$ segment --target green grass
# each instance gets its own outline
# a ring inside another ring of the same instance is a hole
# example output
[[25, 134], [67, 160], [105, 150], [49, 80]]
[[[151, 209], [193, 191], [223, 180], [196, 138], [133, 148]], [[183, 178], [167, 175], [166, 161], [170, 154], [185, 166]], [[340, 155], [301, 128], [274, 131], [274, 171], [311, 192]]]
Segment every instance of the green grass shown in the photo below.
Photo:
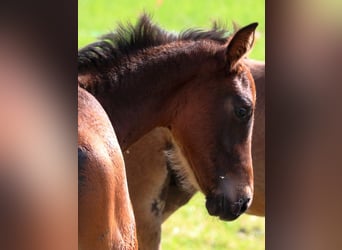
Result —
[[153, 15], [153, 20], [166, 29], [172, 31], [180, 31], [187, 28], [194, 27], [198, 27], [209, 28], [213, 20], [218, 20], [227, 25], [231, 29], [233, 20], [241, 26], [257, 21], [259, 25], [257, 29], [258, 33], [258, 40], [250, 56], [256, 59], [264, 59], [265, 43], [265, 13], [264, 0], [245, 0], [241, 1], [237, 0], [195, 0], [191, 1], [187, 0], [147, 0], [143, 1], [135, 0], [79, 0], [78, 27], [78, 46], [80, 47], [94, 41], [100, 35], [112, 30], [116, 27], [118, 21], [124, 22], [131, 21], [135, 22], [138, 16], [144, 9]]
[[[95, 41], [97, 37], [115, 29], [118, 22], [135, 21], [144, 9], [153, 15], [153, 20], [164, 28], [170, 31], [180, 31], [187, 28], [194, 27], [209, 28], [213, 20], [218, 20], [231, 28], [232, 20], [241, 26], [254, 22], [258, 22], [256, 45], [249, 57], [261, 60], [265, 60], [265, 7], [264, 0], [148, 0], [144, 1], [134, 0], [79, 0], [78, 33], [78, 48]], [[180, 250], [187, 249], [206, 250], [213, 249], [218, 250], [222, 249], [255, 250], [265, 249], [264, 243], [265, 239], [265, 222], [264, 218], [245, 215], [233, 222], [223, 222], [209, 216], [205, 208], [204, 196], [198, 193], [189, 203], [178, 211], [163, 225], [162, 246], [163, 250]]]
[[162, 249], [166, 250], [171, 249], [187, 249], [206, 250], [210, 249], [247, 250], [261, 250], [265, 249], [264, 240], [265, 242], [265, 222], [264, 218], [248, 215], [244, 215], [232, 222], [224, 222], [209, 216], [204, 206], [205, 200], [203, 194], [197, 194], [188, 204], [180, 209], [163, 224]]

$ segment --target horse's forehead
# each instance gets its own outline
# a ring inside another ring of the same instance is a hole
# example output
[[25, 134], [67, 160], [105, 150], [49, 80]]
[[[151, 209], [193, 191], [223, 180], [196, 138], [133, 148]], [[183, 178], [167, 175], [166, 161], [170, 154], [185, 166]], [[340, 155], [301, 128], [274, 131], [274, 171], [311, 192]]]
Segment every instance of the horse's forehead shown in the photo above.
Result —
[[249, 99], [250, 100], [254, 103], [256, 98], [256, 92], [254, 82], [252, 75], [249, 70], [245, 65], [241, 65], [238, 67], [240, 67], [235, 78], [233, 80], [233, 90], [239, 95]]

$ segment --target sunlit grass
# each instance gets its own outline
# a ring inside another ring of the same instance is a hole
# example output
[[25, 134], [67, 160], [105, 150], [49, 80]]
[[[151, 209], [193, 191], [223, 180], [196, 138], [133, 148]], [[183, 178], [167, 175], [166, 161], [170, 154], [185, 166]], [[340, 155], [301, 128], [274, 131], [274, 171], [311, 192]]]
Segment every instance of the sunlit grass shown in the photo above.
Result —
[[257, 29], [259, 39], [250, 56], [256, 59], [264, 59], [265, 43], [265, 9], [263, 0], [245, 0], [241, 1], [235, 0], [197, 0], [147, 0], [143, 1], [135, 0], [79, 0], [78, 23], [78, 46], [80, 47], [94, 41], [99, 35], [113, 30], [116, 26], [118, 21], [122, 22], [135, 21], [140, 14], [145, 10], [153, 15], [153, 20], [169, 31], [180, 31], [187, 28], [194, 27], [210, 28], [213, 20], [218, 20], [232, 28], [233, 21], [242, 26], [254, 22], [260, 23]]
[[224, 222], [209, 216], [204, 206], [205, 202], [204, 198], [202, 194], [197, 194], [190, 202], [190, 203], [180, 209], [163, 224], [162, 247], [164, 249], [197, 249], [202, 250], [213, 249], [248, 250], [246, 249], [260, 250], [265, 249], [264, 245], [265, 235], [265, 222], [264, 218], [247, 215], [243, 215], [235, 221], [231, 222]]

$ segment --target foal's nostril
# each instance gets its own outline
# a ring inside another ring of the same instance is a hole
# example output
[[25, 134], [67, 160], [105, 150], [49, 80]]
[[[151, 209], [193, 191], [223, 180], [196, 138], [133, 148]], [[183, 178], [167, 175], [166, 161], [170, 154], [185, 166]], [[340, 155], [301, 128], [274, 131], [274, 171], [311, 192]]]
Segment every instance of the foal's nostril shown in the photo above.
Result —
[[240, 214], [244, 213], [247, 209], [248, 208], [248, 204], [250, 200], [250, 198], [241, 198], [239, 201], [240, 206], [241, 206], [240, 210]]

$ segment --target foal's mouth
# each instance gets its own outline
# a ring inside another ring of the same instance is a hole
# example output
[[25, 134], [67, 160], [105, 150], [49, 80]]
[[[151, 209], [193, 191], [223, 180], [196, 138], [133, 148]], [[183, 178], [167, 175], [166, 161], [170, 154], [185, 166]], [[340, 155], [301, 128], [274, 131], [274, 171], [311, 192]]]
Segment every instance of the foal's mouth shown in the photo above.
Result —
[[251, 198], [241, 198], [237, 201], [235, 202], [231, 202], [226, 196], [222, 195], [217, 195], [215, 196], [208, 196], [206, 199], [206, 207], [208, 212], [211, 216], [215, 216], [224, 221], [232, 221], [236, 219], [242, 214], [246, 211], [249, 206]]

